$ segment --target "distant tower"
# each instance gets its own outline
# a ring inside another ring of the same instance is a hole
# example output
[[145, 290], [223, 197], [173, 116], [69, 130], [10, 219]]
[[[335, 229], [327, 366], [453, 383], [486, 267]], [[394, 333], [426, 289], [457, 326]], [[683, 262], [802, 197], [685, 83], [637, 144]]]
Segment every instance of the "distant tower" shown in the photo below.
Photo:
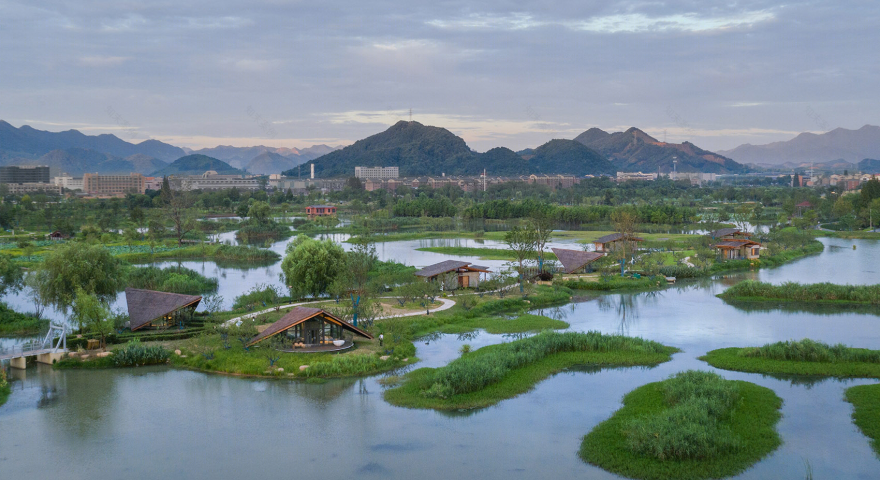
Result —
[[410, 108], [409, 111], [409, 121], [412, 122], [412, 108]]
[[311, 179], [313, 179], [315, 178], [315, 174], [314, 163], [312, 163], [310, 164], [311, 170]]
[[673, 180], [677, 180], [677, 157], [674, 156], [673, 159]]

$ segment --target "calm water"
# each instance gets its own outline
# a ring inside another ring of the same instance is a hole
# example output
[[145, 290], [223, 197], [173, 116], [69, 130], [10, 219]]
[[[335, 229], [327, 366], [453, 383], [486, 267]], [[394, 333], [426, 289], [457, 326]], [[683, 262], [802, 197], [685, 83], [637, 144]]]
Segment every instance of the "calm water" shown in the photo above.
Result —
[[[532, 391], [485, 410], [451, 413], [394, 408], [383, 401], [377, 378], [332, 381], [322, 385], [225, 377], [159, 367], [93, 372], [57, 372], [41, 366], [15, 373], [14, 393], [0, 411], [0, 478], [87, 478], [99, 473], [106, 478], [339, 478], [618, 478], [579, 461], [576, 455], [582, 436], [620, 407], [620, 398], [632, 389], [689, 368], [712, 369], [696, 358], [710, 349], [808, 337], [880, 350], [879, 316], [866, 312], [748, 311], [729, 305], [714, 296], [729, 285], [749, 276], [776, 283], [791, 280], [879, 283], [880, 244], [862, 241], [827, 240], [825, 253], [779, 268], [717, 280], [683, 284], [657, 293], [595, 295], [566, 306], [536, 312], [567, 320], [576, 331], [595, 330], [646, 337], [683, 349], [672, 361], [652, 369], [573, 369], [543, 381]], [[739, 478], [804, 478], [804, 459], [812, 466], [815, 478], [878, 478], [880, 463], [850, 419], [851, 408], [842, 398], [844, 388], [874, 380], [787, 379], [720, 371], [726, 378], [747, 380], [772, 389], [785, 401], [778, 429], [785, 444]], [[464, 342], [476, 347], [511, 340], [510, 336], [481, 334], [442, 335], [416, 342], [422, 366], [440, 366], [457, 357], [457, 350]], [[272, 276], [270, 267], [229, 273], [223, 282], [249, 288], [244, 282]], [[434, 261], [427, 257], [407, 246], [397, 251], [387, 243], [381, 255], [409, 255]]]

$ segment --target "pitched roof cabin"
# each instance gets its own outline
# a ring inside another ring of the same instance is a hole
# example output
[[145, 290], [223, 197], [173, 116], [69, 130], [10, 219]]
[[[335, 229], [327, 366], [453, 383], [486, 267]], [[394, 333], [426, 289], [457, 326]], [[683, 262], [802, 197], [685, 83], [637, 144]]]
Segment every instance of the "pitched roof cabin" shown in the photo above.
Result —
[[589, 265], [605, 255], [597, 252], [589, 252], [578, 250], [551, 248], [551, 251], [555, 254], [562, 265], [565, 273], [570, 274], [584, 272]]
[[288, 351], [321, 352], [341, 350], [349, 348], [353, 345], [352, 341], [345, 338], [345, 332], [349, 332], [354, 336], [358, 336], [369, 339], [374, 339], [369, 333], [347, 322], [320, 308], [297, 307], [292, 309], [288, 313], [247, 342], [248, 347], [273, 337], [282, 340], [280, 350]]
[[614, 251], [619, 248], [620, 242], [629, 242], [633, 243], [638, 242], [644, 242], [643, 238], [638, 237], [621, 233], [615, 233], [603, 236], [594, 240], [595, 251], [605, 253]]
[[761, 244], [757, 242], [744, 238], [737, 239], [733, 238], [725, 238], [719, 243], [713, 246], [722, 253], [724, 259], [759, 259]]
[[318, 216], [329, 216], [336, 215], [337, 210], [337, 206], [325, 205], [311, 205], [306, 207], [306, 212], [309, 218], [312, 219]]
[[808, 201], [804, 201], [795, 205], [795, 216], [802, 217], [805, 212], [813, 209], [814, 205]]
[[447, 260], [426, 267], [416, 272], [415, 275], [423, 278], [428, 281], [436, 280], [441, 275], [449, 273], [455, 273], [458, 277], [458, 285], [463, 288], [479, 286], [480, 280], [480, 273], [490, 273], [488, 267], [473, 265], [469, 262], [451, 260]]
[[125, 289], [127, 307], [130, 319], [130, 330], [134, 331], [143, 328], [166, 328], [173, 325], [182, 318], [191, 317], [201, 300], [202, 296], [197, 296], [130, 288]]
[[750, 237], [751, 235], [749, 232], [745, 232], [738, 228], [723, 228], [713, 231], [709, 232], [707, 235], [713, 239], [732, 239], [746, 237]]

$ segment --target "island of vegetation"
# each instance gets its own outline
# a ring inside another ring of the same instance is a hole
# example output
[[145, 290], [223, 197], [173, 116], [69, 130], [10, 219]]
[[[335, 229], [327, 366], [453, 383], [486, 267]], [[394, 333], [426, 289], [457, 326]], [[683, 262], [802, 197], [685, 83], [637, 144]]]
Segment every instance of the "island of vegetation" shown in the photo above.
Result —
[[623, 407], [610, 418], [597, 426], [583, 439], [579, 454], [581, 459], [616, 474], [632, 478], [657, 480], [722, 478], [740, 473], [777, 448], [781, 442], [775, 429], [782, 401], [771, 390], [748, 382], [726, 380], [716, 374], [698, 371], [688, 371], [671, 376], [666, 380], [638, 387], [623, 398]]
[[781, 302], [824, 303], [847, 304], [874, 305], [880, 304], [880, 285], [840, 285], [829, 283], [805, 284], [793, 282], [787, 282], [777, 285], [750, 280], [746, 280], [738, 283], [717, 296], [723, 299], [728, 300], [755, 302]]
[[853, 348], [842, 344], [830, 345], [808, 339], [797, 341], [786, 341], [767, 344], [761, 347], [727, 348], [713, 350], [700, 358], [716, 368], [753, 373], [772, 374], [814, 375], [844, 377], [880, 378], [880, 350]]
[[5, 369], [0, 369], [0, 406], [6, 403], [11, 393], [11, 388], [6, 377], [6, 373]]
[[847, 401], [853, 405], [853, 421], [859, 428], [864, 435], [871, 439], [871, 446], [876, 453], [880, 456], [880, 384], [874, 384], [872, 385], [861, 385], [848, 388], [845, 392], [845, 397]]
[[473, 352], [464, 352], [462, 356], [443, 367], [418, 369], [399, 379], [401, 385], [386, 391], [383, 396], [389, 403], [410, 408], [430, 408], [442, 410], [467, 409], [486, 407], [528, 391], [536, 384], [549, 376], [576, 365], [617, 366], [653, 366], [671, 359], [671, 355], [679, 350], [652, 341], [615, 335], [604, 335], [598, 332], [578, 333], [543, 332], [537, 335], [512, 342], [484, 347]]

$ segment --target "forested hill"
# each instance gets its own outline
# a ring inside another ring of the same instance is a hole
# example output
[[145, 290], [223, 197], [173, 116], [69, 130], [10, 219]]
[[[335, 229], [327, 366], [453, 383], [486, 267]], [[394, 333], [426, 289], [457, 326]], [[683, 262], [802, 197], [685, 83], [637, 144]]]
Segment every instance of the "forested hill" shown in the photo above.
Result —
[[221, 160], [204, 155], [194, 154], [181, 157], [162, 169], [152, 174], [155, 176], [178, 175], [200, 175], [212, 170], [220, 174], [244, 174], [242, 170], [236, 169]]
[[639, 171], [649, 173], [660, 171], [665, 173], [673, 171], [673, 161], [677, 159], [677, 170], [684, 172], [730, 173], [745, 172], [745, 167], [729, 158], [704, 150], [689, 142], [678, 144], [661, 142], [637, 128], [633, 127], [623, 132], [609, 133], [597, 128], [592, 128], [577, 136], [574, 140], [603, 154], [613, 163], [618, 171]]
[[330, 177], [353, 176], [355, 166], [399, 166], [401, 176], [439, 175], [442, 173], [457, 174], [460, 169], [467, 168], [468, 164], [475, 161], [476, 156], [462, 139], [443, 128], [428, 126], [412, 121], [400, 121], [385, 131], [360, 140], [349, 146], [322, 156], [308, 163], [314, 163], [316, 175], [322, 177]]
[[[329, 153], [310, 162], [314, 163], [316, 175], [320, 177], [334, 177], [352, 176], [356, 166], [399, 166], [401, 176], [407, 177], [429, 175], [479, 175], [485, 169], [489, 175], [515, 176], [534, 173], [547, 174], [614, 174], [615, 170], [603, 155], [574, 141], [568, 140], [553, 140], [535, 150], [535, 156], [528, 159], [505, 147], [498, 147], [481, 154], [471, 150], [463, 139], [442, 128], [423, 125], [417, 122], [401, 121], [381, 133], [368, 137], [340, 150]], [[293, 170], [287, 170], [286, 175], [296, 174]]]

